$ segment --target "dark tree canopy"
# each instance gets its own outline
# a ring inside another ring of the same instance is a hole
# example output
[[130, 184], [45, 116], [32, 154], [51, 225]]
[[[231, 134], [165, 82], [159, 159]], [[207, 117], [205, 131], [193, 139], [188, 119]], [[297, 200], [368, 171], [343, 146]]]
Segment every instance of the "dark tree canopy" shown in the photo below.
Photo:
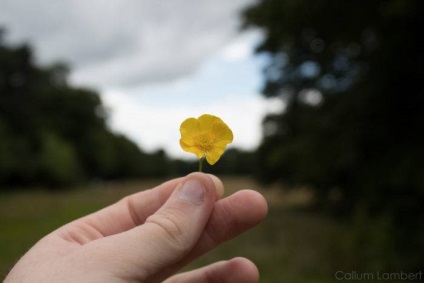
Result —
[[145, 154], [132, 142], [123, 136], [113, 133], [106, 125], [107, 113], [97, 93], [87, 89], [71, 87], [67, 82], [68, 70], [66, 65], [60, 64], [47, 67], [37, 66], [31, 48], [27, 45], [9, 46], [0, 35], [0, 186], [50, 185], [55, 187], [69, 185], [80, 181], [155, 176], [166, 173], [166, 157], [162, 154]]
[[265, 33], [265, 39], [257, 49], [258, 53], [266, 54], [270, 60], [263, 73], [266, 82], [263, 88], [264, 95], [268, 97], [279, 97], [288, 104], [283, 114], [269, 116], [263, 121], [264, 137], [257, 154], [257, 175], [260, 180], [267, 182], [279, 181], [293, 185], [309, 185], [315, 189], [318, 203], [332, 207], [336, 213], [352, 213], [358, 206], [365, 207], [369, 215], [389, 213], [397, 227], [407, 226], [424, 231], [422, 223], [417, 225], [416, 220], [424, 217], [424, 90], [424, 40], [422, 34], [424, 23], [424, 2], [419, 0], [404, 1], [400, 0], [346, 1], [329, 0], [313, 1], [291, 0], [262, 0], [244, 12], [245, 27], [258, 27]]
[[246, 24], [260, 27], [266, 33], [266, 38], [257, 51], [267, 54], [270, 62], [264, 71], [266, 82], [263, 91], [266, 96], [280, 97], [286, 101], [287, 107], [284, 113], [268, 117], [264, 122], [264, 138], [259, 154], [262, 169], [259, 175], [265, 181], [281, 180], [299, 184], [311, 184], [324, 191], [339, 188], [344, 189], [343, 195], [362, 197], [369, 191], [406, 190], [423, 191], [423, 137], [424, 105], [423, 78], [424, 54], [421, 30], [423, 24], [422, 1], [268, 1], [260, 1], [256, 6], [245, 12]]

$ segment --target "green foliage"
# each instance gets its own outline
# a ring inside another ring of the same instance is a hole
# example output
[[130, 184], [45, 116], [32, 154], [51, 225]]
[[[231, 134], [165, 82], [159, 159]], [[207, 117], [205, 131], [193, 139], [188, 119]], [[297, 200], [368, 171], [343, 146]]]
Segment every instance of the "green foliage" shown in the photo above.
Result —
[[422, 82], [424, 78], [424, 55], [422, 51], [423, 1], [339, 1], [333, 0], [315, 1], [263, 0], [246, 10], [244, 15], [246, 27], [253, 26], [261, 28], [267, 36], [256, 51], [267, 55], [269, 63], [264, 70], [265, 83], [263, 91], [266, 96], [283, 98], [287, 106], [283, 113], [267, 117], [264, 122], [264, 139], [257, 153], [257, 178], [267, 182], [279, 181], [293, 185], [309, 185], [315, 189], [317, 204], [330, 209], [334, 214], [352, 216], [360, 205], [367, 216], [378, 219], [388, 217], [398, 229], [408, 231], [413, 240], [410, 245], [405, 245], [405, 237], [398, 236], [401, 251], [409, 257], [422, 248], [423, 221], [416, 221], [424, 217], [424, 162], [423, 132], [424, 110], [424, 91]]
[[244, 151], [236, 148], [230, 148], [226, 150], [226, 151], [217, 163], [212, 166], [205, 162], [204, 167], [206, 172], [213, 174], [225, 174], [229, 172], [233, 175], [250, 175], [253, 171], [253, 165], [252, 161], [253, 153], [248, 151]]
[[77, 156], [72, 146], [65, 141], [53, 135], [46, 134], [43, 139], [40, 152], [40, 156], [38, 157], [39, 163], [39, 169], [40, 179], [51, 186], [61, 186], [76, 182], [80, 179], [80, 165], [77, 159]]
[[64, 64], [42, 67], [35, 63], [30, 46], [7, 46], [0, 34], [0, 185], [2, 189], [15, 186], [46, 185], [56, 188], [71, 185], [82, 181], [161, 176], [167, 173], [166, 157], [163, 152], [150, 154], [144, 153], [132, 142], [125, 137], [111, 132], [106, 124], [107, 114], [98, 94], [91, 90], [73, 87], [67, 84], [68, 69]]

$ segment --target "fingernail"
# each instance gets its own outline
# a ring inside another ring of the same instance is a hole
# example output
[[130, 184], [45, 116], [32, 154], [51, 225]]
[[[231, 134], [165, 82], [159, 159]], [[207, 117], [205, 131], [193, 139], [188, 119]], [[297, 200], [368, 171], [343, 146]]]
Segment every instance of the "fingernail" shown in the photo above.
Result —
[[195, 204], [200, 204], [204, 202], [205, 196], [205, 188], [202, 183], [196, 180], [189, 180], [183, 184], [178, 193], [178, 197], [183, 200], [189, 201]]

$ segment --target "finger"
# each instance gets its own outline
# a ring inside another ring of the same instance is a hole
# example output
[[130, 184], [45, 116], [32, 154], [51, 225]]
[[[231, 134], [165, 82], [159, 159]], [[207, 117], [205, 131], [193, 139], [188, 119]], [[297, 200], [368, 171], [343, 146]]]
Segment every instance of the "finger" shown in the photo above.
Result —
[[[226, 198], [220, 200], [216, 202], [213, 211], [205, 228], [197, 243], [190, 252], [178, 262], [168, 268], [165, 275], [173, 274], [192, 261], [200, 256], [213, 249], [222, 243], [235, 237], [257, 225], [265, 219], [268, 209], [267, 204], [263, 196], [256, 191], [248, 190], [242, 190]], [[152, 282], [160, 282], [164, 275], [159, 273], [157, 281], [151, 278]]]
[[[126, 197], [120, 201], [99, 211], [70, 223], [62, 227], [55, 232], [63, 239], [80, 244], [84, 244], [90, 241], [103, 237], [120, 233], [131, 229], [145, 222], [146, 218], [155, 213], [166, 201], [179, 183], [183, 182], [185, 178], [177, 178], [162, 184], [152, 189], [140, 192]], [[223, 196], [224, 190], [222, 182], [215, 176], [207, 174], [210, 185], [215, 185], [217, 199]]]
[[[190, 251], [197, 242], [203, 231], [208, 221], [216, 200], [216, 192], [214, 183], [206, 174], [191, 174], [177, 187], [162, 207], [155, 213], [146, 219], [145, 223], [126, 232], [107, 237], [87, 244], [89, 250], [102, 250], [100, 258], [121, 256], [119, 261], [107, 261], [105, 268], [117, 269], [116, 264], [126, 269], [125, 275], [143, 281], [149, 279], [158, 274], [169, 275], [162, 271], [180, 260]], [[112, 266], [107, 266], [108, 262]]]
[[224, 186], [221, 180], [217, 177], [211, 174], [207, 174], [212, 180], [214, 182], [217, 196], [217, 199], [221, 199], [224, 195]]
[[255, 283], [259, 282], [259, 272], [255, 265], [247, 259], [243, 258], [235, 258], [228, 261], [223, 261], [212, 264], [202, 268], [187, 272], [176, 275], [163, 282], [164, 283], [199, 283], [197, 282], [208, 283]]

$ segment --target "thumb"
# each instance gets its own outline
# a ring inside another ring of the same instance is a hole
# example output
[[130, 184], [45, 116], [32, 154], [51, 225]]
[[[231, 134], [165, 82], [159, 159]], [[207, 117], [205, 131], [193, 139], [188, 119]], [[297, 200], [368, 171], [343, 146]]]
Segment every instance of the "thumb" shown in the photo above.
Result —
[[108, 247], [120, 253], [119, 262], [125, 271], [125, 277], [129, 276], [143, 281], [152, 277], [159, 278], [169, 276], [173, 265], [183, 258], [194, 246], [200, 237], [207, 223], [215, 202], [216, 195], [214, 181], [206, 174], [195, 173], [187, 176], [177, 187], [162, 207], [155, 213], [147, 218], [144, 224], [123, 233], [110, 237]]

